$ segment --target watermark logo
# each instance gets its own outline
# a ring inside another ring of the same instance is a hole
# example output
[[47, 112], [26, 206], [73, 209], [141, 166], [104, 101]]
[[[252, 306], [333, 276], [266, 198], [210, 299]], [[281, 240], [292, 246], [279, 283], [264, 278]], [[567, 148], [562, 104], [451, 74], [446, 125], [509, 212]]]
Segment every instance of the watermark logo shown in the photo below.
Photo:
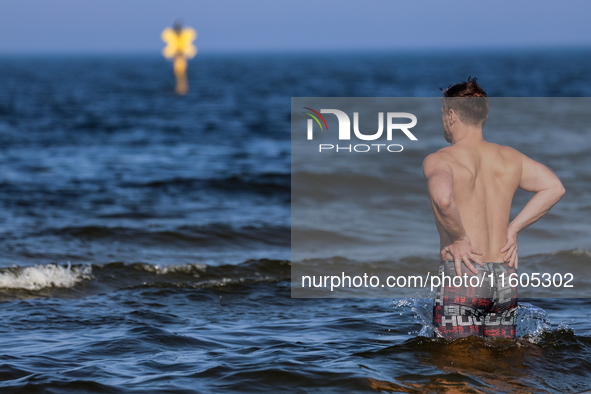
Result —
[[[384, 117], [384, 112], [378, 112], [378, 131], [372, 134], [365, 134], [360, 131], [359, 126], [359, 112], [353, 112], [353, 133], [357, 139], [365, 141], [373, 141], [382, 137], [384, 130], [384, 123], [386, 123], [386, 137], [388, 141], [392, 140], [393, 133], [397, 130], [402, 131], [410, 140], [415, 141], [419, 140], [415, 136], [409, 129], [413, 128], [417, 123], [417, 119], [415, 115], [405, 112], [387, 112]], [[338, 140], [351, 140], [351, 122], [349, 116], [343, 111], [336, 109], [320, 109], [320, 112], [308, 107], [303, 107], [311, 112], [303, 112], [311, 117], [307, 122], [307, 140], [314, 140], [314, 121], [318, 124], [321, 130], [323, 130], [323, 124], [328, 132], [328, 127], [325, 119], [321, 114], [332, 114], [336, 116], [339, 124], [338, 131]], [[399, 144], [391, 144], [386, 146], [386, 144], [362, 144], [342, 146], [331, 144], [319, 144], [319, 152], [326, 150], [334, 150], [338, 152], [342, 150], [352, 152], [369, 152], [374, 146], [379, 153], [381, 147], [385, 147], [388, 152], [401, 152], [404, 148]], [[395, 123], [394, 119], [409, 119], [411, 123]]]
[[[310, 111], [314, 112], [317, 116], [314, 115], [308, 112], [303, 112], [306, 114], [310, 116], [317, 122], [321, 129], [321, 131], [323, 127], [318, 118], [322, 119], [323, 122], [326, 127], [327, 132], [328, 131], [328, 127], [324, 118], [320, 113], [311, 108], [307, 107], [302, 107]], [[312, 119], [308, 119], [308, 140], [313, 139], [312, 135], [313, 131], [313, 126]]]

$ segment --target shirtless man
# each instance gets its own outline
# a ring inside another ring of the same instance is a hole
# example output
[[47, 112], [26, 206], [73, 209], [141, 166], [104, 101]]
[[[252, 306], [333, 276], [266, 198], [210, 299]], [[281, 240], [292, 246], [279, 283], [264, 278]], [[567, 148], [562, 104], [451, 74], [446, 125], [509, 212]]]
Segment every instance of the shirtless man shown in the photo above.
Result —
[[[466, 82], [452, 86], [443, 92], [442, 120], [445, 140], [452, 145], [427, 156], [423, 164], [424, 175], [427, 179], [430, 199], [440, 237], [441, 261], [439, 273], [448, 277], [467, 276], [468, 286], [455, 287], [449, 280], [444, 279], [437, 291], [434, 305], [433, 320], [437, 335], [447, 338], [454, 338], [476, 335], [490, 337], [515, 337], [517, 310], [517, 290], [508, 284], [509, 274], [517, 272], [518, 264], [517, 238], [520, 231], [538, 220], [554, 206], [566, 192], [563, 185], [551, 170], [512, 148], [484, 141], [482, 128], [488, 115], [489, 106], [486, 94], [473, 78]], [[517, 187], [535, 193], [520, 213], [509, 223], [512, 200]], [[482, 287], [471, 287], [469, 279], [475, 275], [484, 281]], [[505, 280], [503, 284], [499, 277], [503, 272]]]

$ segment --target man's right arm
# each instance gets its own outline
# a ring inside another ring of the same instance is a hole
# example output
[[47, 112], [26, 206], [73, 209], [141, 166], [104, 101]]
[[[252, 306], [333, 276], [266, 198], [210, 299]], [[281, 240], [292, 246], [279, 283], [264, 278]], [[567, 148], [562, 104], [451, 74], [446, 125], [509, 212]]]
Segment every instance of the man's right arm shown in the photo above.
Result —
[[510, 266], [518, 267], [517, 252], [517, 236], [520, 231], [537, 221], [551, 209], [561, 198], [565, 193], [565, 189], [557, 176], [547, 167], [531, 159], [522, 154], [522, 172], [519, 187], [524, 190], [535, 193], [523, 209], [510, 224], [508, 230], [508, 242], [500, 252], [506, 252], [504, 260], [510, 262]]
[[441, 251], [442, 257], [448, 252], [453, 256], [457, 274], [461, 277], [461, 263], [463, 262], [474, 274], [478, 274], [478, 272], [471, 262], [474, 261], [482, 266], [483, 264], [477, 256], [482, 254], [482, 252], [472, 247], [471, 242], [465, 231], [461, 218], [459, 210], [454, 200], [453, 193], [453, 174], [451, 166], [447, 163], [439, 153], [434, 153], [426, 157], [423, 163], [423, 171], [428, 183], [428, 189], [432, 207], [436, 221], [442, 226], [452, 243], [446, 247]]

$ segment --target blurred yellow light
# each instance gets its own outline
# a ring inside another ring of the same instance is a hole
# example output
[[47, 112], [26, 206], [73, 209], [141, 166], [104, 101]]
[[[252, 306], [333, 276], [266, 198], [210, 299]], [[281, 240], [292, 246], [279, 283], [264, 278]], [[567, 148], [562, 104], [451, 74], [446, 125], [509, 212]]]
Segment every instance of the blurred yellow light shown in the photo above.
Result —
[[163, 55], [170, 60], [176, 56], [181, 55], [189, 59], [194, 57], [197, 52], [197, 48], [193, 45], [193, 41], [197, 38], [197, 32], [191, 28], [183, 28], [178, 34], [173, 28], [166, 28], [161, 35], [162, 40], [168, 44], [163, 51]]

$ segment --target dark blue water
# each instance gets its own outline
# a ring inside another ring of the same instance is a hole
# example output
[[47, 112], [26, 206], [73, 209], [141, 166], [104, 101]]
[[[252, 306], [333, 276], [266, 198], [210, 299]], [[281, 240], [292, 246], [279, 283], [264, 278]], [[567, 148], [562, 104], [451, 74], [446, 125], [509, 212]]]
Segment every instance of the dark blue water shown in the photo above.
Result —
[[[189, 64], [189, 95], [176, 97], [170, 64], [157, 56], [101, 57], [1, 57], [0, 62], [0, 305], [0, 393], [36, 393], [91, 392], [95, 393], [304, 392], [579, 392], [591, 389], [591, 304], [587, 299], [521, 300], [519, 340], [462, 339], [452, 343], [429, 337], [429, 299], [291, 299], [290, 289], [290, 97], [323, 96], [438, 96], [441, 88], [476, 75], [490, 96], [591, 96], [591, 51], [551, 51], [479, 52], [244, 55], [200, 55]], [[566, 244], [540, 256], [523, 256], [523, 262], [551, 259], [555, 251], [562, 258], [591, 263], [590, 243]], [[583, 194], [572, 181], [567, 193]], [[579, 203], [581, 215], [589, 214], [587, 203]], [[427, 264], [429, 252], [414, 258]], [[545, 151], [531, 147], [534, 156]]]

